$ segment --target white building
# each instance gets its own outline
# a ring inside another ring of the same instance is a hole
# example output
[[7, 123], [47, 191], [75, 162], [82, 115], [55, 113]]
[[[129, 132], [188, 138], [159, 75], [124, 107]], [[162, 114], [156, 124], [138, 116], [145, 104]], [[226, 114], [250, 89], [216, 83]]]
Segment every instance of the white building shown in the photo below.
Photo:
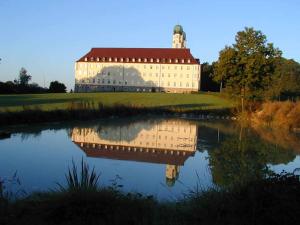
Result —
[[186, 92], [199, 91], [200, 87], [200, 64], [199, 60], [194, 58], [186, 46], [186, 35], [181, 25], [175, 25], [173, 32], [172, 48], [93, 48], [84, 56], [75, 63], [75, 92], [117, 91], [160, 92], [176, 92], [181, 93]]

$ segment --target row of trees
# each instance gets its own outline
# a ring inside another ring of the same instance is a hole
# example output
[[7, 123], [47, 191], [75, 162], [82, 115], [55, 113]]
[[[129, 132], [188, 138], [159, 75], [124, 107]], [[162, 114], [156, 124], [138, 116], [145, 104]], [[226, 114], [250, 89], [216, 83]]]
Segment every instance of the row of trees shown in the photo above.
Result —
[[45, 88], [40, 86], [36, 83], [28, 83], [32, 80], [32, 76], [28, 74], [27, 70], [25, 68], [21, 68], [18, 79], [13, 80], [15, 81], [0, 82], [0, 94], [14, 94], [45, 93], [65, 93], [66, 91], [66, 87], [64, 84], [57, 81], [52, 81], [50, 84], [49, 88]]
[[293, 60], [282, 57], [282, 53], [279, 49], [274, 47], [272, 43], [267, 43], [267, 38], [263, 33], [252, 28], [245, 28], [245, 30], [238, 32], [235, 38], [235, 42], [232, 46], [227, 46], [220, 52], [218, 60], [212, 64], [204, 63], [202, 66], [202, 89], [206, 91], [223, 91], [231, 95], [240, 97], [241, 101], [246, 100], [254, 100], [279, 99], [296, 96], [300, 95], [300, 64]]

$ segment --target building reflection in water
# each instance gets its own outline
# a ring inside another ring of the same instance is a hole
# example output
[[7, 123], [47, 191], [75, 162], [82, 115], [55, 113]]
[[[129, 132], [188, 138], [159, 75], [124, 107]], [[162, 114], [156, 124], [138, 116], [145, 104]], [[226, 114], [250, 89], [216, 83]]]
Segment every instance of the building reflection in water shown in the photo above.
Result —
[[166, 164], [166, 182], [168, 186], [173, 186], [179, 175], [180, 168], [189, 157], [195, 154], [197, 143], [197, 126], [188, 121], [180, 120], [165, 120], [161, 121], [146, 121], [133, 123], [123, 126], [103, 126], [91, 128], [73, 128], [71, 136], [72, 136], [72, 141], [82, 149], [88, 157], [97, 157], [121, 160], [125, 160], [154, 163]]

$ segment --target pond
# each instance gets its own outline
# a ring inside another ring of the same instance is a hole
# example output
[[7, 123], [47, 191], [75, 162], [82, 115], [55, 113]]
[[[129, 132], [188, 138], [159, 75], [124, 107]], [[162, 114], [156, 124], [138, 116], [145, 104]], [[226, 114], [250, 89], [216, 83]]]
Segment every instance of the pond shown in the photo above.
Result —
[[[65, 174], [73, 161], [79, 165], [82, 159], [89, 164], [90, 168], [95, 167], [96, 172], [100, 174], [100, 185], [104, 186], [115, 185], [120, 185], [121, 190], [136, 192], [148, 195], [152, 195], [161, 200], [174, 200], [180, 198], [185, 194], [198, 188], [206, 189], [213, 186], [222, 187], [238, 182], [243, 182], [255, 177], [265, 177], [271, 172], [279, 173], [283, 171], [292, 172], [300, 165], [300, 138], [295, 134], [270, 131], [266, 130], [241, 127], [235, 122], [226, 121], [194, 120], [171, 118], [150, 118], [141, 117], [137, 118], [118, 119], [114, 118], [104, 120], [27, 126], [4, 129], [12, 133], [10, 137], [0, 140], [0, 178], [7, 179], [11, 177], [16, 173], [20, 183], [17, 188], [26, 192], [43, 191], [58, 188], [57, 183], [65, 185]], [[15, 185], [9, 188], [16, 189]]]

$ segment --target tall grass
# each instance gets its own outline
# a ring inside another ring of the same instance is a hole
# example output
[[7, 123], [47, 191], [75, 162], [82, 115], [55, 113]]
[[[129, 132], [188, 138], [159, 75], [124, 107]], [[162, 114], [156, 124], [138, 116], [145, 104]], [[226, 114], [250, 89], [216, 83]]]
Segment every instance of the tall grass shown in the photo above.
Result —
[[295, 128], [300, 128], [300, 101], [294, 102], [288, 101], [284, 101], [286, 102], [267, 102], [262, 104], [259, 110], [256, 111], [252, 116], [252, 121], [257, 124], [259, 124], [270, 127], [281, 129], [291, 130]]
[[67, 184], [68, 185], [64, 186], [58, 183], [58, 184], [60, 191], [65, 192], [84, 192], [91, 191], [89, 192], [97, 191], [99, 188], [99, 180], [100, 174], [96, 174], [94, 166], [92, 170], [90, 170], [88, 163], [84, 162], [82, 158], [81, 162], [81, 166], [79, 170], [74, 161], [72, 161], [72, 165], [73, 166], [69, 167], [68, 172], [65, 176]]
[[152, 198], [138, 194], [115, 191], [109, 188], [103, 188], [99, 189], [97, 184], [99, 176], [92, 170], [91, 171], [83, 161], [79, 170], [73, 162], [66, 176], [68, 184], [62, 191], [32, 195], [15, 202], [9, 202], [5, 212], [0, 215], [0, 224], [69, 224], [90, 224], [155, 225], [171, 224], [175, 225], [218, 224], [242, 225], [265, 224], [300, 224], [299, 214], [300, 208], [300, 190], [299, 169], [290, 174], [286, 173], [278, 175], [274, 174], [261, 180], [254, 180], [241, 186], [234, 186], [224, 189], [218, 188], [206, 190], [198, 189], [188, 194], [184, 199], [180, 199], [175, 202], [159, 202]]

